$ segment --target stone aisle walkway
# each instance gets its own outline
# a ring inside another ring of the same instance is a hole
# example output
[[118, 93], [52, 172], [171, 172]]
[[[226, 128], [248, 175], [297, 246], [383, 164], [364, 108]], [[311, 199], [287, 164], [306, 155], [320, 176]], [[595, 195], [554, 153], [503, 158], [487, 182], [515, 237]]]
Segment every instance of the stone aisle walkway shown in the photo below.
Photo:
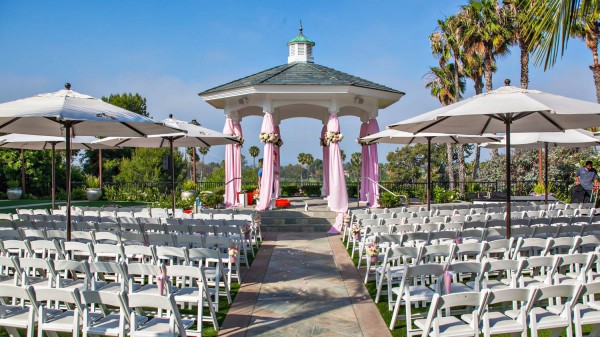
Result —
[[324, 233], [269, 233], [266, 238], [252, 267], [245, 275], [243, 284], [225, 321], [220, 336], [391, 336], [361, 281], [359, 275], [348, 256], [338, 236], [328, 236]]

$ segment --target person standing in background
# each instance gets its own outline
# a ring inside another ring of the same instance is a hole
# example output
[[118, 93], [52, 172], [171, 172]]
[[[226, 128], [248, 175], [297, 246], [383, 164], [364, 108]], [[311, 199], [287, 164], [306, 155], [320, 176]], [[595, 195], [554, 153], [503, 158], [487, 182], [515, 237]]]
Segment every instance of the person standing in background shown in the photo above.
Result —
[[581, 167], [577, 170], [575, 180], [576, 178], [576, 185], [580, 185], [583, 189], [585, 194], [582, 202], [591, 202], [592, 190], [594, 187], [598, 187], [598, 181], [599, 177], [597, 171], [593, 167], [592, 161], [587, 161], [584, 167]]

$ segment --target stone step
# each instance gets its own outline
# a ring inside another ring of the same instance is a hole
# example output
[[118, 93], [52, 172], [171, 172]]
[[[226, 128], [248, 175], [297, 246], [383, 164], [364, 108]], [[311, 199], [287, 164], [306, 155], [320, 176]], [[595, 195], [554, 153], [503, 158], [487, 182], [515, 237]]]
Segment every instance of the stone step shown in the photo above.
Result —
[[264, 232], [327, 232], [331, 228], [331, 224], [304, 224], [306, 225], [298, 224], [290, 224], [274, 225], [272, 224], [270, 225], [262, 223], [261, 226], [261, 230]]

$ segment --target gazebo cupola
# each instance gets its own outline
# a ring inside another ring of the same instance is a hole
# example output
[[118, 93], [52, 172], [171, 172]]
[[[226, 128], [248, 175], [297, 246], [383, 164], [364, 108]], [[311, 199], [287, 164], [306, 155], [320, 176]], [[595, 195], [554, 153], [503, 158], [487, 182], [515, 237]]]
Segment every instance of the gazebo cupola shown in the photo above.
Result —
[[315, 42], [314, 42], [302, 34], [303, 29], [300, 22], [299, 34], [295, 38], [288, 42], [289, 50], [288, 63], [299, 62], [305, 62], [314, 63], [314, 58], [312, 52], [312, 47], [315, 46]]

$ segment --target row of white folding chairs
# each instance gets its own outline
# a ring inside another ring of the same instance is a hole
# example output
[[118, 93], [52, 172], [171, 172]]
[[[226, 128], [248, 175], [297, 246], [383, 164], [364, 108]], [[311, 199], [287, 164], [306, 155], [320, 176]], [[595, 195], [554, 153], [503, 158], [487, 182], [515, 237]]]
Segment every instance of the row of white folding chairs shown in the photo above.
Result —
[[[183, 336], [187, 334], [200, 335], [204, 321], [212, 322], [213, 328], [219, 330], [214, 303], [210, 296], [205, 295], [210, 293], [204, 268], [184, 266], [170, 266], [165, 269], [176, 282], [180, 283], [181, 288], [176, 288], [167, 282], [167, 294], [159, 294], [156, 288], [146, 292], [128, 293], [118, 289], [112, 291], [92, 290], [73, 288], [62, 289], [43, 287], [5, 285], [0, 283], [0, 297], [3, 303], [13, 303], [9, 305], [0, 304], [3, 314], [0, 320], [0, 325], [6, 329], [11, 336], [19, 336], [17, 329], [25, 329], [28, 336], [33, 336], [33, 332], [36, 327], [40, 336], [45, 332], [50, 335], [54, 335], [58, 332], [71, 334], [78, 337], [81, 330], [84, 335], [143, 336]], [[197, 314], [192, 318], [182, 317], [177, 304], [197, 307]], [[208, 307], [209, 315], [202, 314], [203, 307]], [[194, 322], [198, 323], [195, 329], [190, 329]]]
[[[600, 328], [600, 301], [596, 300], [600, 293], [600, 281], [588, 284], [558, 285], [538, 288], [487, 290], [455, 294], [433, 294], [429, 300], [431, 304], [425, 318], [414, 320], [417, 330], [410, 326], [407, 336], [417, 335], [438, 337], [450, 335], [455, 336], [487, 336], [505, 334], [527, 336], [529, 331], [532, 336], [537, 337], [540, 330], [551, 330], [553, 337], [564, 333], [568, 336], [572, 336], [574, 328], [576, 337], [583, 337], [583, 327], [591, 325], [594, 333]], [[555, 306], [548, 304], [564, 300], [564, 305]], [[508, 312], [506, 308], [511, 306], [515, 309]], [[466, 306], [469, 310], [465, 311]]]
[[[505, 212], [506, 208], [506, 203], [468, 204], [462, 203], [460, 204], [443, 204], [431, 205], [432, 216], [439, 211], [457, 210], [460, 211], [467, 209], [474, 213]], [[511, 209], [514, 211], [544, 210], [595, 208], [595, 203], [573, 203], [567, 204], [558, 202], [546, 204], [540, 204], [533, 202], [511, 202]], [[370, 213], [374, 214], [395, 212], [398, 213], [427, 211], [427, 206], [423, 205], [417, 205], [413, 206], [392, 208], [361, 208], [349, 210], [349, 214], [359, 214]], [[464, 213], [468, 215], [473, 213]]]
[[[392, 320], [390, 324], [390, 329], [394, 328], [402, 300], [405, 304], [405, 314], [408, 336], [413, 334], [411, 306], [415, 303], [422, 303], [431, 301], [435, 294], [453, 294], [460, 293], [465, 294], [483, 289], [534, 289], [551, 287], [557, 285], [574, 285], [591, 283], [597, 280], [597, 274], [591, 275], [589, 265], [593, 264], [597, 258], [596, 254], [583, 254], [575, 256], [537, 257], [526, 260], [516, 261], [516, 266], [512, 266], [509, 262], [500, 260], [496, 261], [439, 263], [432, 263], [417, 265], [405, 265], [401, 274], [392, 284], [388, 284], [388, 299], [395, 295]], [[497, 278], [489, 277], [491, 272], [506, 272], [506, 279], [502, 273]], [[460, 281], [461, 276], [471, 280], [465, 283]], [[527, 269], [531, 269], [531, 276], [524, 275]], [[564, 272], [559, 273], [561, 266], [567, 268]], [[557, 299], [557, 304], [561, 304], [561, 299]], [[536, 270], [541, 274], [532, 274]], [[569, 273], [570, 269], [575, 272]]]
[[[251, 220], [254, 214], [234, 213], [219, 213], [215, 214], [209, 213], [199, 213], [191, 214], [183, 213], [174, 217], [169, 216], [165, 213], [157, 213], [155, 217], [145, 213], [119, 212], [99, 212], [86, 212], [83, 214], [73, 214], [71, 217], [72, 221], [86, 221], [109, 222], [120, 222], [122, 218], [129, 223], [134, 219], [138, 222], [144, 222], [149, 218], [159, 219], [163, 222], [167, 219], [221, 219], [225, 220], [236, 219], [247, 219]], [[20, 213], [14, 214], [6, 213], [0, 215], [0, 220], [16, 220], [39, 221], [65, 221], [67, 217], [63, 214], [34, 214]]]

